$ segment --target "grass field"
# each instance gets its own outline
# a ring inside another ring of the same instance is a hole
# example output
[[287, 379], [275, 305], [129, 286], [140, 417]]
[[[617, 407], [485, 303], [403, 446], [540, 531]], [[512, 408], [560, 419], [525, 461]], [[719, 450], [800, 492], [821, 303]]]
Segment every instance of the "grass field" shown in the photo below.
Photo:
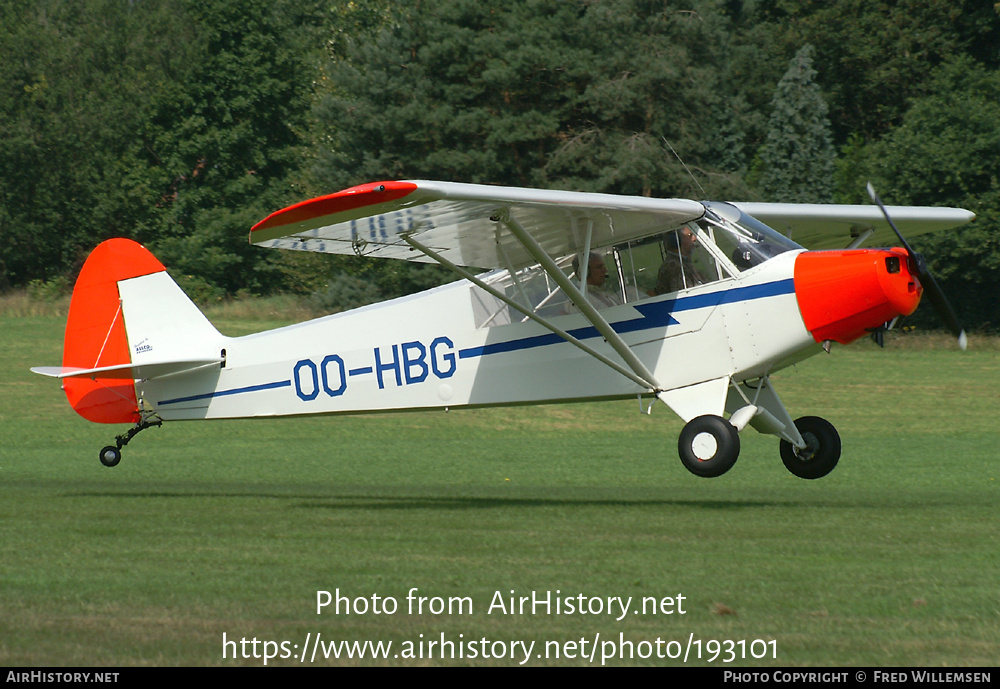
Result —
[[[684, 659], [639, 658], [642, 653], [689, 651], [688, 664], [722, 664], [731, 649], [739, 666], [994, 666], [1000, 656], [1000, 425], [1000, 352], [995, 341], [975, 341], [965, 353], [931, 339], [894, 341], [882, 352], [864, 342], [808, 361], [774, 379], [793, 415], [821, 414], [839, 427], [845, 447], [839, 468], [819, 482], [795, 479], [779, 463], [776, 439], [748, 432], [739, 463], [723, 478], [700, 480], [683, 469], [675, 453], [680, 423], [661, 405], [648, 417], [632, 402], [369, 416], [174, 424], [144, 432], [126, 448], [120, 467], [101, 467], [96, 452], [125, 428], [88, 424], [69, 409], [56, 383], [30, 374], [27, 367], [60, 362], [62, 319], [27, 312], [0, 322], [0, 665], [263, 665], [256, 653], [300, 652], [307, 639], [393, 641], [392, 654], [424, 641], [423, 658], [320, 660], [311, 664], [392, 665], [474, 664], [517, 665], [524, 657], [513, 641], [535, 642], [528, 664], [588, 664], [592, 645], [599, 665], [605, 642], [630, 641], [633, 657], [607, 663], [681, 665]], [[558, 590], [560, 598], [634, 597], [629, 614], [502, 614], [491, 601]], [[413, 588], [427, 598], [470, 600], [471, 610], [409, 615], [406, 594]], [[428, 641], [444, 638], [498, 654], [502, 640], [506, 658], [442, 660]], [[316, 612], [317, 591], [337, 591], [350, 599], [365, 598], [367, 614]], [[679, 596], [684, 614], [637, 610], [641, 598]], [[375, 614], [372, 596], [398, 602], [396, 614]], [[222, 329], [242, 333], [258, 324], [233, 318]], [[223, 637], [252, 642], [224, 651]], [[299, 660], [274, 658], [268, 664], [299, 664]]]

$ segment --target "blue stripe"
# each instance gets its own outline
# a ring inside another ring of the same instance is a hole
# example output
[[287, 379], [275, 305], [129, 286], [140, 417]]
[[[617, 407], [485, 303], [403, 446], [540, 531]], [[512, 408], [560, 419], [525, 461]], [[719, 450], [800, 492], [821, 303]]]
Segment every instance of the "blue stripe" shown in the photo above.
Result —
[[[562, 337], [552, 333], [532, 337], [459, 350], [459, 358], [463, 359], [494, 354], [550, 345], [566, 341]], [[594, 332], [581, 337], [578, 331], [569, 333], [578, 339], [593, 337], [597, 332], [595, 328], [590, 327], [579, 330]]]
[[[774, 282], [644, 304], [638, 304], [633, 307], [641, 313], [641, 317], [610, 324], [613, 330], [620, 334], [679, 324], [670, 314], [678, 312], [718, 306], [722, 304], [753, 300], [794, 293], [794, 278]], [[459, 359], [466, 359], [545, 346], [565, 342], [564, 338], [552, 333], [464, 349], [459, 351]], [[594, 326], [566, 331], [580, 341], [601, 336]]]
[[291, 386], [291, 380], [248, 386], [224, 391], [219, 391], [162, 401], [157, 404], [161, 405], [166, 405], [208, 399], [245, 393], [287, 387]]
[[[794, 280], [790, 278], [769, 283], [651, 303], [639, 304], [633, 307], [642, 314], [639, 318], [617, 322], [611, 325], [616, 333], [625, 333], [678, 324], [671, 314], [677, 312], [717, 306], [721, 304], [753, 300], [794, 293]], [[551, 345], [565, 342], [563, 338], [553, 333], [547, 333], [537, 336], [463, 349], [458, 352], [460, 360]], [[273, 389], [288, 387], [292, 385], [291, 379], [161, 401], [159, 405], [168, 405]], [[587, 326], [567, 331], [571, 335], [580, 340], [600, 337], [596, 327]], [[373, 367], [364, 367], [349, 370], [349, 376], [373, 373]]]

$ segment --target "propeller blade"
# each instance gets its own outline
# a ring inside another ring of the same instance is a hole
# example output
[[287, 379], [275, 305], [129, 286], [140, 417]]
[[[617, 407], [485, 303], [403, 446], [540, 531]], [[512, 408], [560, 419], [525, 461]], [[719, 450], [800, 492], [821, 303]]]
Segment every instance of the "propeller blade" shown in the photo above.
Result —
[[965, 350], [967, 346], [967, 336], [954, 311], [932, 274], [928, 270], [918, 276], [925, 293], [941, 319], [948, 328], [958, 339], [958, 344], [961, 350]]
[[889, 215], [884, 205], [878, 196], [870, 180], [867, 184], [867, 189], [869, 196], [873, 202], [878, 206], [886, 220], [911, 258], [915, 257], [917, 254], [908, 243], [896, 226]]
[[917, 276], [934, 309], [947, 327], [958, 339], [958, 344], [961, 350], [965, 350], [967, 346], [967, 336], [954, 311], [926, 264], [923, 256], [913, 250], [894, 223], [884, 205], [878, 196], [872, 184], [868, 181], [867, 188], [868, 194], [872, 200], [880, 209], [883, 215], [907, 252], [917, 271]]

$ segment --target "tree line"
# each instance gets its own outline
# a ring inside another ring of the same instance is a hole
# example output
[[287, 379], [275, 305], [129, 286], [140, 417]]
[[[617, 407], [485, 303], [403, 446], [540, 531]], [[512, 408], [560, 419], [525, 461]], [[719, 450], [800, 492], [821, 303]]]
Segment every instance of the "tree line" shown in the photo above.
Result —
[[0, 289], [71, 281], [92, 246], [110, 236], [132, 237], [152, 249], [197, 299], [293, 291], [325, 298], [333, 308], [419, 289], [444, 279], [434, 268], [261, 251], [245, 240], [250, 226], [274, 210], [304, 198], [376, 179], [420, 178], [685, 198], [864, 203], [864, 182], [871, 179], [889, 203], [962, 206], [979, 215], [974, 225], [917, 240], [963, 319], [974, 329], [1000, 329], [1000, 310], [993, 296], [999, 281], [1000, 15], [994, 5], [976, 0], [556, 0], [295, 0], [10, 0], [0, 7]]

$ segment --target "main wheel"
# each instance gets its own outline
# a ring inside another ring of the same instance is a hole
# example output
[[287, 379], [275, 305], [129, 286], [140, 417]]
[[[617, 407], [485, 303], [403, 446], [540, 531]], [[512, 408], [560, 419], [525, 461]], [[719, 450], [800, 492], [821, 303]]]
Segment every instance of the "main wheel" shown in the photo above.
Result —
[[800, 451], [784, 439], [780, 443], [780, 454], [785, 467], [795, 476], [805, 479], [816, 479], [827, 475], [837, 466], [841, 453], [841, 441], [838, 433], [833, 425], [821, 417], [803, 417], [795, 421], [796, 427], [808, 446]]
[[687, 423], [679, 436], [678, 449], [681, 460], [685, 467], [695, 475], [708, 478], [722, 475], [732, 467], [738, 458], [740, 450], [739, 434], [735, 427], [724, 418], [713, 415], [705, 415], [696, 418]]
[[121, 460], [122, 455], [120, 450], [115, 446], [105, 446], [100, 452], [99, 458], [103, 465], [109, 467], [115, 467]]

